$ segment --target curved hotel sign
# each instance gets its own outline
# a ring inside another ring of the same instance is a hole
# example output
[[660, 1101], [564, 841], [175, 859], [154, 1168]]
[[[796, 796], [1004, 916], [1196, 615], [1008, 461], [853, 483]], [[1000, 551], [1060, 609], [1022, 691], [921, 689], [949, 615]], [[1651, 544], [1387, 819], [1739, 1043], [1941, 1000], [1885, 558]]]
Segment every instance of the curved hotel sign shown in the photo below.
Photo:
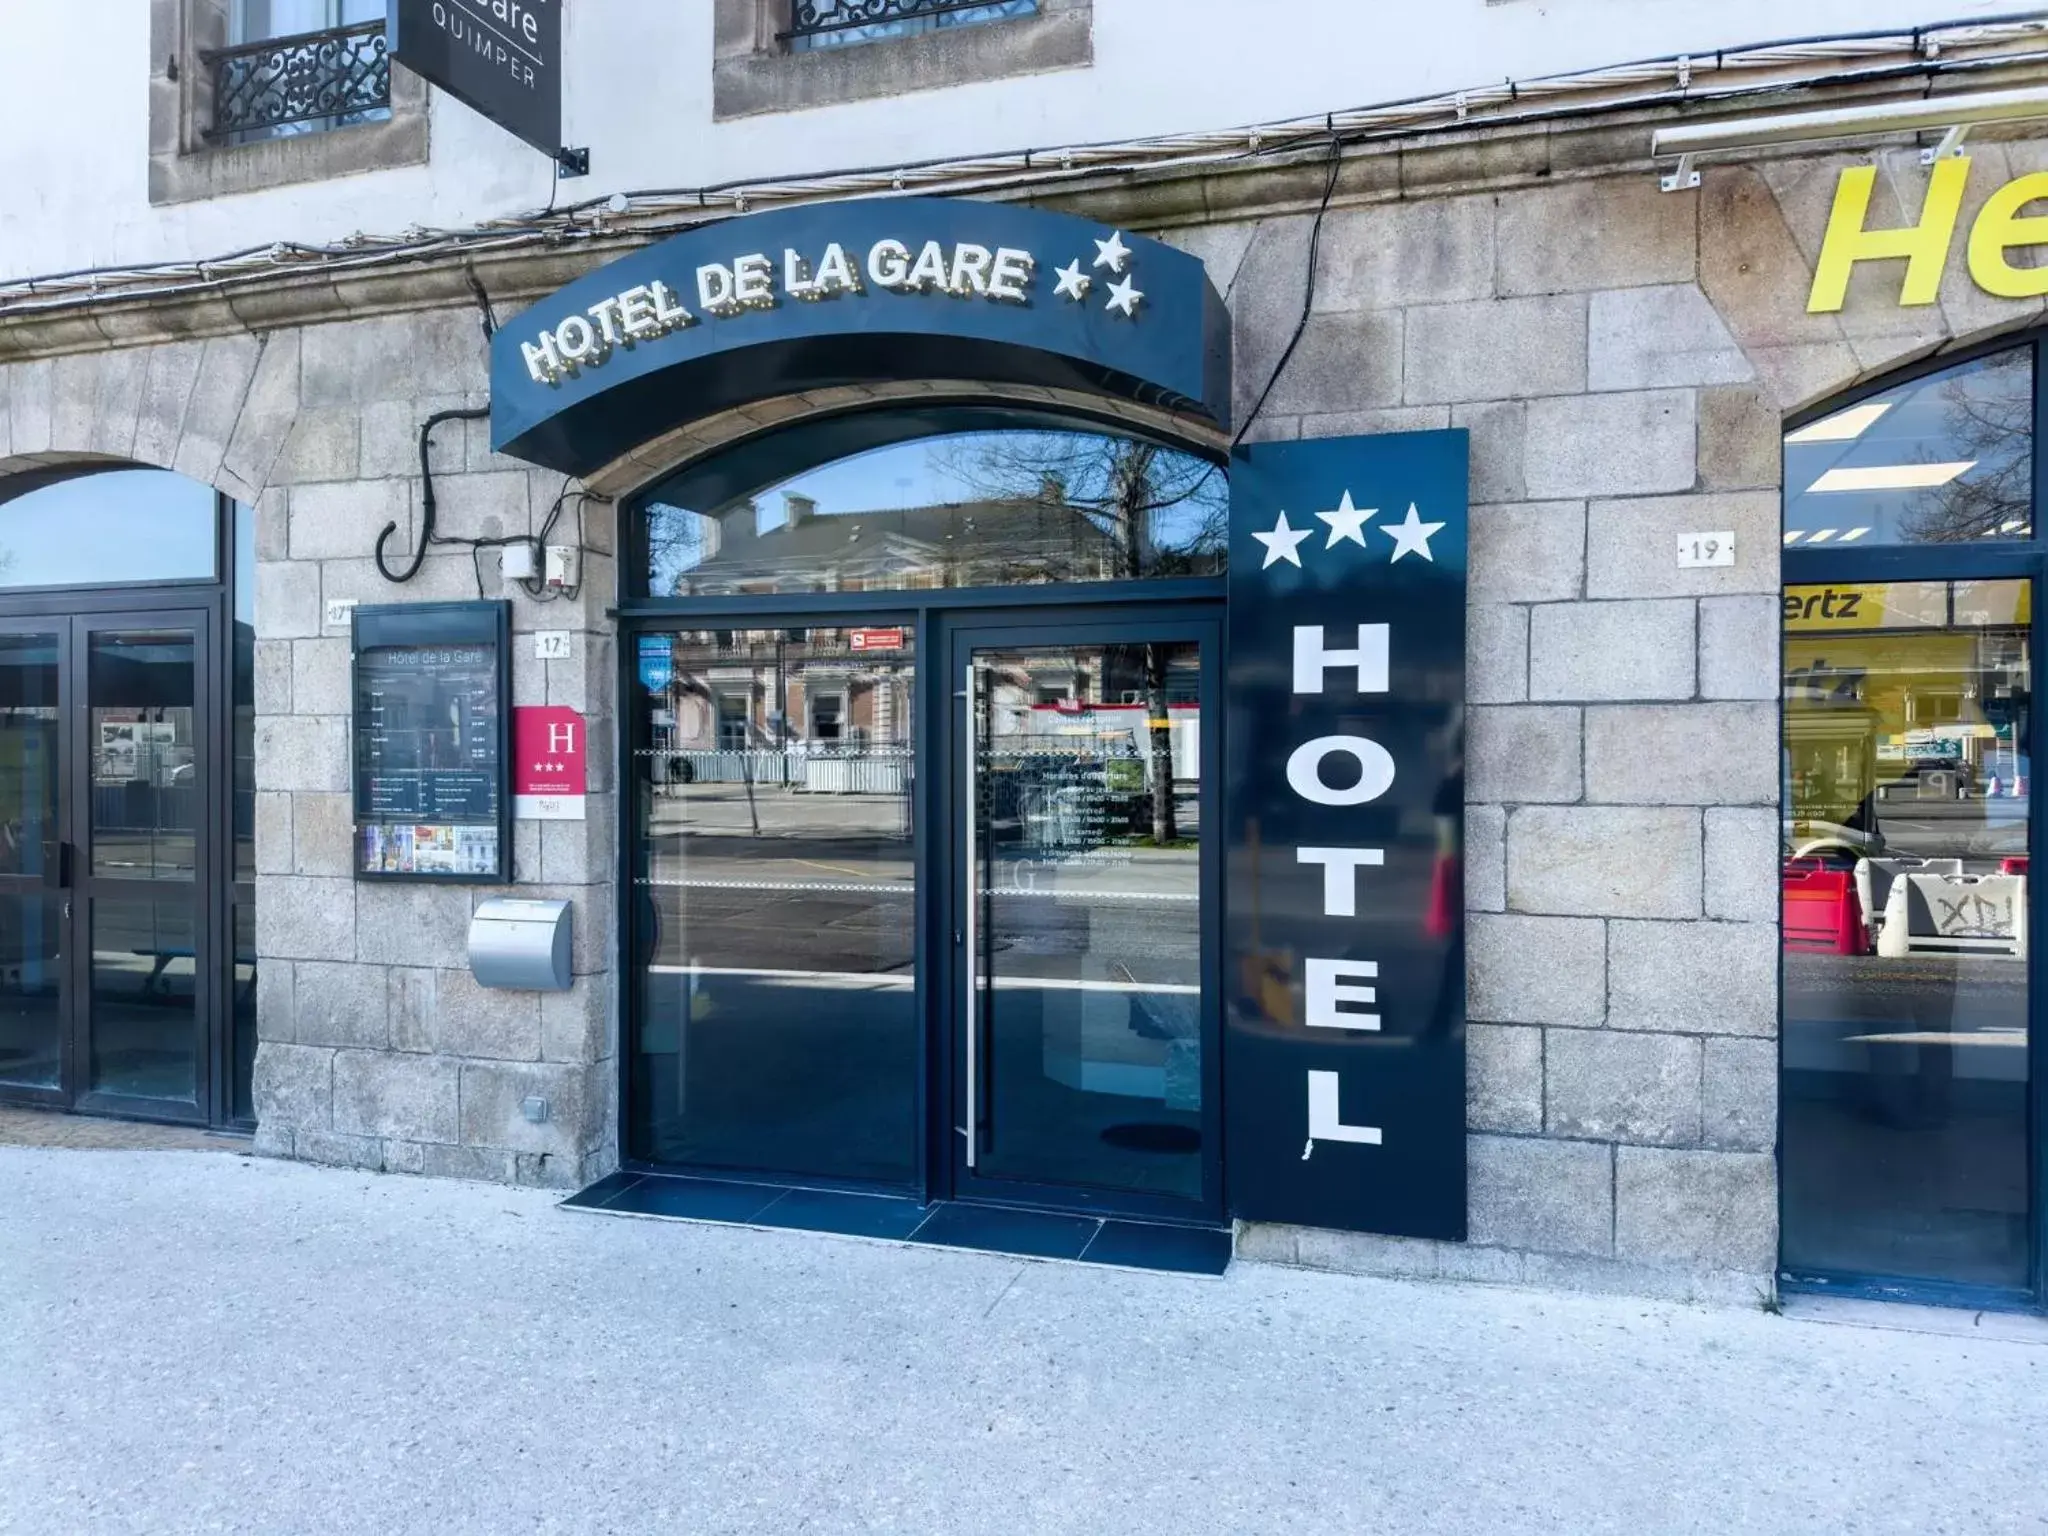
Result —
[[804, 390], [887, 381], [956, 380], [1074, 389], [1143, 401], [1227, 425], [1230, 387], [1228, 317], [1199, 260], [1166, 245], [1067, 215], [1005, 204], [910, 198], [866, 200], [770, 212], [688, 231], [589, 274], [507, 324], [492, 341], [493, 438], [496, 449], [572, 474], [586, 474], [684, 420]]

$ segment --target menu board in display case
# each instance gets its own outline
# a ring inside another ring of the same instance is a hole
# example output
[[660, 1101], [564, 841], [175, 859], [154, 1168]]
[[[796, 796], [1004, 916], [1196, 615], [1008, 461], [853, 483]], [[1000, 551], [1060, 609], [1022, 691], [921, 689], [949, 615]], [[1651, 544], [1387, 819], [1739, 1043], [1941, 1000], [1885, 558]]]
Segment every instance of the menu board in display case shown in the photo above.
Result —
[[509, 763], [510, 605], [485, 601], [360, 607], [353, 614], [353, 769], [356, 873], [358, 878], [496, 883], [509, 879], [510, 818]]

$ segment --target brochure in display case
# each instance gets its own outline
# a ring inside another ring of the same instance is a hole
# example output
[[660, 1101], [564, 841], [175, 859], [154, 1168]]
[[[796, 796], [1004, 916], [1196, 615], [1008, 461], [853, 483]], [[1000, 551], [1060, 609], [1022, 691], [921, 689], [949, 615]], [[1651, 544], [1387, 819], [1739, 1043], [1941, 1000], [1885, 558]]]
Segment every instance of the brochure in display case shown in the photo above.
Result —
[[358, 607], [354, 614], [354, 801], [357, 877], [485, 883], [507, 880], [510, 802], [508, 790], [509, 607], [501, 601]]

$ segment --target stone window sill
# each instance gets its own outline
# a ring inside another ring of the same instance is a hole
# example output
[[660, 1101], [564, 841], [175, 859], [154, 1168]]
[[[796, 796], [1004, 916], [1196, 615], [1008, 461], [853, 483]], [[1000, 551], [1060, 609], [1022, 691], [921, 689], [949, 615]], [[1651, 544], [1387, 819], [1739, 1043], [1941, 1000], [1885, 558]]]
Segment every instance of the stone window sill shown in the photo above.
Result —
[[154, 82], [148, 192], [151, 205], [162, 206], [427, 163], [429, 157], [428, 89], [422, 78], [392, 65], [390, 117], [385, 120], [239, 145], [209, 145], [174, 123], [155, 120], [187, 109], [178, 100], [178, 83], [160, 78]]
[[861, 43], [857, 46], [789, 52], [775, 38], [788, 10], [779, 0], [715, 0], [717, 41], [713, 69], [714, 119], [720, 121], [773, 112], [795, 111], [1092, 65], [1092, 0], [1042, 0], [1038, 14]]

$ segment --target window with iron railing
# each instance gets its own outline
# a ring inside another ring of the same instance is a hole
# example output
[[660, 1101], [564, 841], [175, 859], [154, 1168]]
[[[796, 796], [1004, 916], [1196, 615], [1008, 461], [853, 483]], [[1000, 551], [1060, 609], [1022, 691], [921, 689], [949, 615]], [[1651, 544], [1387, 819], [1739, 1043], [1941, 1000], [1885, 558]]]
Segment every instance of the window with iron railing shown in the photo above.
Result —
[[793, 52], [830, 48], [919, 34], [949, 28], [1037, 14], [1039, 0], [793, 0], [789, 30], [780, 37]]
[[385, 27], [385, 0], [236, 0], [230, 11], [230, 45], [201, 55], [211, 74], [214, 110], [203, 136], [212, 144], [245, 144], [390, 118], [391, 86]]

